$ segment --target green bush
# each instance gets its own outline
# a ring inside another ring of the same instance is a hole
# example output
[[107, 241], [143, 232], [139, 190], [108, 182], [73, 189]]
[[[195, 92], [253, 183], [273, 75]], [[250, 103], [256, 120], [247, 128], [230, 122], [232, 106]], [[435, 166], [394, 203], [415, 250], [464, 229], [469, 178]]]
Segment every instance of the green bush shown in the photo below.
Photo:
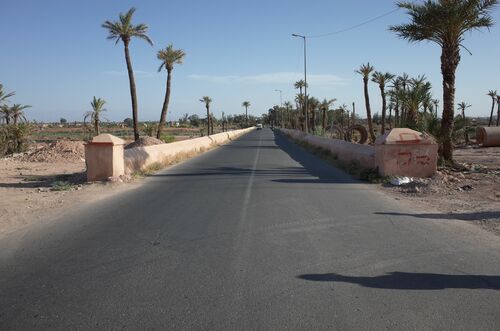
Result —
[[0, 127], [0, 157], [9, 154], [25, 152], [28, 148], [28, 141], [27, 137], [31, 134], [33, 130], [32, 126], [26, 123], [20, 123], [22, 124], [10, 125], [5, 125]]
[[164, 143], [170, 143], [175, 141], [175, 136], [171, 135], [163, 135], [162, 134], [161, 139]]

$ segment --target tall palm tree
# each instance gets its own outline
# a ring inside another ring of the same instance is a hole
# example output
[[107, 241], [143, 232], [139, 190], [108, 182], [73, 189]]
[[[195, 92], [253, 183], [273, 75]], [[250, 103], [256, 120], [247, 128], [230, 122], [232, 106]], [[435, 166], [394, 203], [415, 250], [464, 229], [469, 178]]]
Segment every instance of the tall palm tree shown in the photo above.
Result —
[[132, 17], [136, 9], [132, 7], [125, 13], [120, 13], [118, 21], [105, 21], [102, 25], [103, 28], [107, 29], [109, 34], [107, 39], [114, 40], [116, 45], [120, 40], [123, 42], [126, 62], [129, 80], [132, 108], [134, 135], [135, 140], [139, 140], [138, 115], [137, 97], [135, 81], [132, 65], [129, 52], [129, 45], [132, 38], [135, 37], [147, 41], [151, 46], [153, 43], [147, 35], [148, 26], [145, 24], [132, 25]]
[[379, 71], [375, 71], [372, 76], [372, 81], [378, 84], [381, 92], [382, 103], [381, 120], [381, 134], [385, 134], [385, 128], [386, 112], [387, 106], [386, 93], [385, 89], [386, 83], [393, 79], [396, 76], [388, 72], [384, 73], [383, 73]]
[[337, 100], [336, 98], [328, 100], [326, 98], [321, 102], [320, 107], [321, 112], [322, 110], [322, 129], [324, 133], [326, 131], [327, 123], [327, 117], [330, 106], [334, 104]]
[[210, 126], [211, 122], [210, 113], [210, 104], [212, 103], [212, 99], [208, 96], [203, 96], [199, 101], [204, 103], [206, 108], [207, 114], [207, 135], [210, 135]]
[[497, 113], [496, 126], [500, 126], [500, 95], [497, 95]]
[[101, 98], [97, 98], [94, 96], [92, 101], [91, 102], [92, 111], [90, 111], [86, 112], [84, 118], [84, 122], [89, 118], [94, 127], [95, 134], [98, 135], [100, 134], [100, 122], [102, 118], [102, 112], [105, 112], [106, 110], [104, 106], [106, 102], [105, 100]]
[[493, 116], [495, 105], [496, 100], [497, 102], [497, 91], [490, 90], [490, 91], [486, 94], [492, 98], [492, 103], [490, 116], [488, 124], [488, 126], [491, 126], [493, 121]]
[[242, 104], [243, 107], [245, 107], [245, 123], [248, 128], [248, 107], [250, 107], [250, 102], [248, 101], [244, 101]]
[[161, 139], [161, 132], [165, 124], [167, 114], [171, 91], [171, 84], [172, 72], [175, 64], [182, 64], [185, 56], [185, 52], [181, 49], [174, 49], [172, 44], [170, 44], [164, 49], [157, 52], [157, 58], [162, 62], [158, 70], [160, 73], [164, 66], [166, 68], [167, 74], [166, 91], [162, 108], [160, 120], [157, 132], [157, 139]]
[[287, 121], [290, 125], [291, 123], [291, 115], [290, 113], [293, 107], [292, 103], [290, 101], [286, 101], [283, 103], [284, 109], [285, 107], [286, 117], [286, 123]]
[[376, 138], [374, 133], [372, 119], [370, 104], [368, 87], [368, 83], [370, 75], [373, 71], [374, 67], [370, 65], [369, 61], [367, 64], [362, 64], [359, 69], [355, 71], [357, 73], [361, 75], [362, 75], [364, 84], [364, 94], [366, 110], [370, 136], [372, 142], [374, 142]]
[[301, 79], [301, 80], [298, 81], [294, 83], [294, 87], [295, 89], [299, 89], [299, 94], [302, 95], [302, 90], [305, 86], [305, 81]]
[[441, 48], [441, 70], [443, 78], [443, 108], [441, 124], [441, 142], [440, 154], [446, 162], [453, 162], [453, 151], [452, 138], [454, 115], [455, 83], [456, 70], [460, 61], [460, 49], [466, 32], [482, 28], [489, 28], [494, 24], [490, 14], [498, 0], [427, 0], [425, 2], [417, 4], [408, 1], [398, 2], [398, 7], [406, 9], [412, 23], [397, 25], [389, 28], [399, 36], [412, 42], [429, 41], [437, 43]]

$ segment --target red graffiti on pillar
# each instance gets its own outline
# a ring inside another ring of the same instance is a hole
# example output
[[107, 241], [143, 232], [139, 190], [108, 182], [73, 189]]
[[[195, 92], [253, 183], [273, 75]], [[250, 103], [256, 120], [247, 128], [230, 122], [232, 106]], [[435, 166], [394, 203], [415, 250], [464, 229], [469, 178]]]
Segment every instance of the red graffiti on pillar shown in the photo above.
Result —
[[411, 152], [399, 152], [398, 155], [397, 162], [398, 166], [403, 167], [408, 166], [411, 164], [412, 154]]

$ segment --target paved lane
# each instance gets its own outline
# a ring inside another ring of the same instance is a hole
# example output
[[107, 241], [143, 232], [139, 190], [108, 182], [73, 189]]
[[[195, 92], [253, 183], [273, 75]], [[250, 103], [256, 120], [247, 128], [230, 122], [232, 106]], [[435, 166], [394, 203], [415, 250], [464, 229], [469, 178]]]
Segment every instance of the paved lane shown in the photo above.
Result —
[[148, 178], [141, 187], [70, 213], [46, 226], [20, 232], [0, 241], [0, 329], [188, 329], [192, 330], [371, 329], [431, 329], [498, 330], [500, 326], [500, 243], [498, 238], [466, 222], [441, 219], [426, 219], [377, 192], [372, 187], [356, 181], [297, 147], [281, 136], [267, 129], [253, 132], [227, 145]]

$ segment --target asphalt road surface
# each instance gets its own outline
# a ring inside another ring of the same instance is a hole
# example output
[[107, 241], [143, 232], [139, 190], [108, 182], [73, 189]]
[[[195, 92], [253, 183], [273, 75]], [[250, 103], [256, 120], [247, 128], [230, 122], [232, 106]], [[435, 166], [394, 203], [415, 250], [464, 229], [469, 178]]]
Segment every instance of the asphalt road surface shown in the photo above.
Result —
[[148, 178], [140, 187], [106, 200], [72, 211], [45, 225], [18, 232], [0, 241], [0, 329], [120, 329], [225, 330], [371, 330], [375, 329], [500, 330], [500, 239], [467, 222], [450, 219], [445, 215], [417, 212], [355, 180], [296, 146], [279, 134], [266, 129], [252, 132], [228, 144]]

